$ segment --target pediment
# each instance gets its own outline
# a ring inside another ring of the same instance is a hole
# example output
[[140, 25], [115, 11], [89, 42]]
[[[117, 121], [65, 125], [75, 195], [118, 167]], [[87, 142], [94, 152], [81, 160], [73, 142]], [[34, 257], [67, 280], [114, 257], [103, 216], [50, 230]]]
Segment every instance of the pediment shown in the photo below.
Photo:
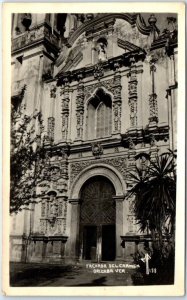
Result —
[[142, 50], [142, 49], [134, 44], [131, 43], [125, 40], [123, 40], [119, 38], [117, 40], [117, 46], [121, 48], [127, 52]]
[[[82, 29], [78, 28], [74, 34], [72, 35], [74, 38], [69, 38], [64, 45], [60, 55], [55, 64], [55, 69], [54, 76], [57, 76], [66, 72], [89, 67], [95, 65], [99, 62], [100, 58], [102, 61], [111, 59], [112, 58], [120, 56], [129, 52], [137, 51], [141, 51], [145, 48], [147, 48], [148, 42], [148, 37], [145, 33], [145, 31], [143, 35], [138, 28], [138, 26], [132, 27], [133, 23], [132, 20], [137, 21], [139, 17], [137, 15], [133, 15], [133, 18], [129, 16], [129, 20], [126, 15], [115, 15], [115, 22], [111, 23], [110, 34], [108, 32], [106, 28], [100, 28], [105, 25], [103, 25], [101, 17], [96, 17], [91, 23], [94, 23], [94, 29], [92, 26], [92, 31], [94, 30], [94, 38], [92, 34], [90, 27], [90, 22], [87, 25], [85, 24], [81, 26]], [[107, 43], [107, 51], [106, 56], [103, 54], [103, 59], [97, 54], [98, 44], [100, 39], [105, 39]], [[104, 16], [104, 19], [109, 17], [109, 15]], [[78, 37], [78, 33], [82, 33]], [[83, 32], [83, 27], [85, 31]], [[77, 39], [75, 40], [75, 35]], [[71, 40], [71, 43], [68, 41]]]

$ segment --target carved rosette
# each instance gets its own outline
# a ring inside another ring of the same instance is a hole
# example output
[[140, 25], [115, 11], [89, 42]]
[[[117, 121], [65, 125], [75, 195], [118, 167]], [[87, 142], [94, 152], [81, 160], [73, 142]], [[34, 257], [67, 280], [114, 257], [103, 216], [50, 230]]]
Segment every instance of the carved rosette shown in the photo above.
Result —
[[117, 65], [115, 70], [113, 86], [113, 93], [114, 97], [113, 106], [113, 115], [114, 129], [114, 133], [120, 133], [121, 129], [121, 101], [122, 103], [121, 96], [121, 88], [122, 90], [121, 81], [121, 75], [119, 70], [119, 66]]
[[77, 125], [77, 138], [78, 140], [82, 140], [83, 136], [83, 129], [84, 111], [84, 83], [82, 81], [82, 76], [80, 77], [79, 75], [79, 81], [77, 89], [76, 109]]
[[129, 100], [130, 116], [130, 127], [136, 127], [137, 125], [137, 98], [138, 100], [137, 91], [137, 77], [136, 64], [135, 66], [133, 59], [131, 62], [130, 72], [128, 73], [129, 81], [128, 86], [129, 96]]
[[101, 144], [99, 143], [93, 143], [92, 146], [92, 151], [93, 155], [97, 158], [101, 158], [100, 157], [103, 153], [103, 148]]
[[152, 92], [149, 97], [149, 105], [150, 111], [149, 124], [153, 124], [158, 123], [158, 111], [157, 98], [157, 94], [155, 92], [155, 76], [156, 68], [155, 64], [157, 60], [158, 59], [152, 58], [150, 61], [150, 70], [152, 82]]
[[62, 139], [65, 141], [67, 141], [68, 131], [68, 127], [69, 109], [69, 100], [70, 102], [69, 95], [69, 86], [68, 82], [65, 82], [65, 84], [63, 88], [61, 89], [62, 103]]

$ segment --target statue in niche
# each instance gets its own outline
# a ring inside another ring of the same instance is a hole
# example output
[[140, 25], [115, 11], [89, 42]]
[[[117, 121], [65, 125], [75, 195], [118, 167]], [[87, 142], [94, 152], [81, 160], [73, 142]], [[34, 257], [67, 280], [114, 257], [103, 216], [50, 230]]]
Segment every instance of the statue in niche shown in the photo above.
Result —
[[107, 42], [104, 38], [100, 38], [97, 42], [97, 46], [98, 58], [99, 61], [106, 61], [107, 57], [106, 49], [107, 47]]
[[58, 204], [57, 206], [56, 201], [53, 201], [50, 206], [50, 217], [54, 218], [57, 216], [57, 212]]

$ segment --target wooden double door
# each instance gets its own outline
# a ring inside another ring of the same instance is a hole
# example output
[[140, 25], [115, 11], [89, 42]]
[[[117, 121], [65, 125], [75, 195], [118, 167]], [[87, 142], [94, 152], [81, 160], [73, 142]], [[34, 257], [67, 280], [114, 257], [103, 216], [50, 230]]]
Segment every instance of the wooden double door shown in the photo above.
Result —
[[86, 182], [82, 189], [81, 196], [82, 203], [80, 213], [80, 243], [82, 259], [86, 260], [97, 261], [110, 261], [115, 260], [116, 250], [116, 232], [115, 219], [116, 215], [115, 202], [113, 199], [115, 192], [114, 188], [112, 184], [107, 178], [101, 176], [97, 176], [92, 178]]

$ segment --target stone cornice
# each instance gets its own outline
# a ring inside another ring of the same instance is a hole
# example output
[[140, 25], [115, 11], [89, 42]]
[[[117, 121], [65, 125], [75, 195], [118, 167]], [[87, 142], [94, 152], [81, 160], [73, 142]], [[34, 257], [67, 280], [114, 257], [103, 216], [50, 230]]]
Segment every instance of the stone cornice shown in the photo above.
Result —
[[170, 126], [166, 125], [159, 124], [154, 126], [148, 126], [145, 128], [139, 129], [141, 128], [132, 128], [128, 130], [125, 134], [121, 134], [117, 137], [113, 137], [100, 140], [83, 141], [71, 143], [60, 143], [48, 145], [46, 148], [46, 151], [50, 151], [50, 155], [51, 157], [55, 155], [62, 157], [64, 159], [68, 158], [69, 155], [78, 153], [83, 152], [92, 152], [92, 145], [94, 141], [101, 144], [103, 149], [116, 148], [121, 146], [125, 148], [130, 149], [130, 142], [132, 142], [135, 146], [142, 143], [151, 144], [152, 139], [154, 135], [155, 141], [167, 141], [169, 138], [169, 127]]
[[135, 145], [143, 142], [144, 143], [151, 143], [152, 136], [154, 135], [154, 137], [156, 141], [165, 140], [165, 141], [169, 139], [169, 126], [167, 125], [163, 125], [159, 124], [152, 127], [146, 126], [148, 127], [140, 129], [134, 128], [135, 129], [132, 128], [127, 131], [127, 133], [123, 134], [122, 135], [122, 143], [125, 148], [128, 147], [129, 147], [129, 137]]
[[[111, 70], [115, 70], [117, 64], [120, 68], [124, 66], [129, 67], [131, 63], [131, 58], [135, 59], [135, 63], [139, 61], [144, 61], [145, 57], [146, 57], [146, 53], [143, 49], [139, 48], [139, 49], [125, 53], [122, 55], [115, 57], [112, 58], [100, 64], [102, 67], [104, 71]], [[77, 70], [69, 71], [65, 72], [61, 72], [56, 76], [57, 80], [57, 85], [62, 85], [64, 82], [64, 80], [68, 80], [69, 82], [76, 81], [78, 80], [78, 76], [81, 74], [85, 77], [93, 76], [95, 68], [97, 67], [97, 65], [93, 65], [86, 68], [81, 68]]]
[[74, 144], [70, 146], [70, 154], [82, 152], [92, 151], [92, 143], [95, 142], [100, 143], [102, 145], [103, 149], [113, 148], [118, 147], [121, 145], [121, 136], [118, 137], [120, 138], [108, 138], [101, 140], [94, 140], [78, 143], [80, 144]]
[[42, 241], [46, 242], [55, 241], [60, 241], [64, 243], [67, 241], [68, 237], [69, 236], [57, 235], [52, 236], [38, 235], [34, 235], [34, 234], [29, 237], [29, 238], [35, 242], [36, 241]]

